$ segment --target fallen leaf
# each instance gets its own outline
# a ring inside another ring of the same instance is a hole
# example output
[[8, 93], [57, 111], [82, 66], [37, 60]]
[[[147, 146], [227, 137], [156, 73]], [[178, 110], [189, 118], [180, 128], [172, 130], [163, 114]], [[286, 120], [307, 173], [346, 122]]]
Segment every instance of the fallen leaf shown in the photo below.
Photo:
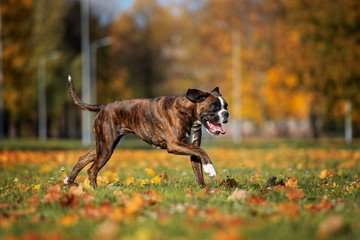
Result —
[[135, 178], [133, 177], [128, 177], [126, 180], [126, 185], [132, 185], [130, 184], [135, 185]]
[[320, 203], [311, 204], [304, 206], [305, 209], [313, 213], [319, 212], [322, 211], [329, 211], [333, 208], [333, 204], [329, 201], [328, 201], [327, 197], [324, 197]]
[[125, 215], [124, 214], [123, 209], [115, 208], [117, 209], [114, 209], [111, 213], [111, 217], [109, 218], [113, 221], [117, 222], [121, 222], [125, 219]]
[[79, 203], [78, 199], [74, 194], [70, 194], [68, 193], [64, 195], [63, 196], [63, 197], [59, 202], [62, 207], [67, 207], [74, 208], [78, 207]]
[[74, 214], [68, 214], [70, 215], [66, 215], [59, 220], [59, 224], [63, 226], [69, 226], [73, 225], [78, 221], [79, 217], [78, 215]]
[[263, 198], [265, 197], [259, 196], [252, 196], [248, 198], [246, 204], [248, 205], [257, 204], [262, 205], [260, 204], [265, 204], [267, 203], [265, 199]]
[[76, 196], [80, 196], [84, 194], [83, 187], [84, 186], [80, 185], [78, 186], [71, 186], [69, 190], [70, 193]]
[[40, 189], [41, 185], [42, 184], [38, 184], [36, 185], [31, 189], [36, 190]]
[[225, 180], [223, 180], [220, 184], [220, 185], [228, 188], [236, 188], [238, 184], [237, 183], [235, 179], [229, 178]]
[[146, 196], [151, 200], [155, 201], [160, 202], [165, 198], [165, 196], [157, 193], [156, 191], [151, 189], [152, 190], [145, 191], [144, 194]]
[[335, 177], [336, 175], [335, 171], [333, 169], [329, 169], [327, 170], [322, 170], [320, 174], [319, 173], [319, 178], [324, 179], [330, 177]]
[[155, 176], [155, 171], [154, 173], [153, 169], [149, 168], [146, 168], [145, 171], [145, 173], [149, 175], [150, 176]]
[[302, 189], [289, 188], [287, 194], [288, 199], [291, 201], [297, 201], [303, 198], [304, 197], [304, 193]]
[[286, 187], [295, 188], [298, 184], [298, 179], [295, 177], [293, 176], [285, 180], [285, 185]]
[[162, 173], [158, 174], [158, 175], [161, 179], [165, 181], [169, 180], [169, 176], [168, 176], [167, 172]]
[[60, 190], [60, 185], [58, 184], [54, 186], [50, 186], [47, 188], [47, 192], [44, 198], [44, 201], [52, 203], [52, 202], [57, 201], [61, 198], [63, 194]]
[[128, 204], [125, 207], [125, 213], [130, 215], [134, 214], [140, 210], [145, 204], [145, 202], [143, 197], [138, 191], [130, 200]]
[[279, 206], [279, 210], [282, 215], [286, 217], [292, 218], [296, 218], [299, 214], [300, 210], [299, 209], [298, 203], [297, 205], [295, 202], [291, 202], [287, 203], [281, 203]]
[[81, 201], [85, 203], [85, 204], [89, 204], [91, 202], [95, 199], [91, 194], [90, 192], [87, 192], [81, 196]]
[[161, 183], [162, 179], [158, 176], [156, 176], [149, 181], [152, 183], [157, 184]]
[[234, 200], [232, 201], [239, 200], [245, 200], [249, 198], [249, 195], [247, 191], [245, 190], [243, 190], [235, 189], [235, 191], [226, 199], [230, 200]]

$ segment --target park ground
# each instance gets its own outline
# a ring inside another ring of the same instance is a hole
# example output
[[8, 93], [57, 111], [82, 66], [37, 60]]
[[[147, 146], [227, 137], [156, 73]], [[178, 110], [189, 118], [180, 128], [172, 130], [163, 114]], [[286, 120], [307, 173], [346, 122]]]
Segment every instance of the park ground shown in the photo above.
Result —
[[7, 141], [0, 153], [0, 239], [189, 239], [331, 239], [360, 239], [360, 144], [356, 142], [348, 146], [341, 140], [323, 140], [319, 141], [297, 140], [267, 140], [251, 139], [239, 144], [233, 144], [229, 142], [208, 142], [204, 147], [212, 160], [218, 176], [212, 179], [205, 176], [207, 187], [201, 188], [196, 185], [190, 164], [189, 157], [172, 155], [163, 150], [154, 150], [133, 144], [131, 139], [127, 145], [120, 145], [109, 162], [100, 172], [98, 179], [99, 187], [95, 190], [90, 187], [86, 174], [87, 167], [81, 172], [74, 185], [64, 186], [62, 179], [69, 173], [79, 157], [89, 150], [80, 148], [80, 142], [54, 141], [39, 143], [35, 141]]

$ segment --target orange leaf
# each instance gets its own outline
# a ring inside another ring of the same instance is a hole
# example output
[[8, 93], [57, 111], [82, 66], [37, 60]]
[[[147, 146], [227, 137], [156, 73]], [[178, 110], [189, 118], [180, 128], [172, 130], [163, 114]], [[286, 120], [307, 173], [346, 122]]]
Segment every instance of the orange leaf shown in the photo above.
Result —
[[76, 196], [72, 194], [66, 194], [64, 195], [65, 199], [63, 199], [59, 202], [62, 207], [66, 207], [75, 208], [79, 205], [79, 202]]
[[319, 212], [322, 211], [329, 211], [331, 210], [333, 206], [331, 202], [327, 200], [327, 197], [324, 197], [320, 203], [311, 204], [303, 207], [305, 208], [305, 209], [313, 213]]
[[149, 191], [145, 191], [144, 194], [145, 196], [149, 197], [150, 200], [161, 202], [165, 197], [164, 195], [159, 194], [154, 190], [147, 190]]
[[128, 214], [134, 214], [140, 210], [145, 204], [145, 202], [143, 197], [138, 191], [130, 200], [128, 204], [125, 207], [125, 213]]
[[73, 225], [77, 222], [79, 218], [78, 215], [72, 214], [68, 215], [67, 215], [63, 217], [59, 220], [59, 224], [63, 226], [69, 226]]
[[293, 202], [288, 202], [290, 203], [281, 203], [279, 206], [279, 210], [282, 215], [286, 217], [292, 218], [296, 218], [299, 214], [299, 208], [298, 204], [297, 204]]
[[292, 201], [297, 201], [303, 198], [304, 196], [303, 190], [301, 189], [299, 189], [289, 188], [287, 194], [289, 200]]
[[298, 181], [296, 177], [293, 176], [285, 180], [285, 186], [288, 187], [293, 188], [297, 186], [298, 185]]
[[84, 186], [81, 185], [77, 186], [72, 186], [70, 187], [69, 192], [73, 194], [73, 195], [80, 196], [84, 194], [83, 187]]
[[58, 184], [54, 186], [50, 186], [47, 188], [47, 192], [44, 198], [44, 201], [52, 203], [52, 202], [57, 201], [61, 198], [63, 194], [60, 190], [60, 185]]
[[319, 178], [324, 179], [330, 177], [335, 177], [336, 175], [335, 171], [332, 169], [328, 169], [330, 170], [322, 170], [319, 176]]
[[265, 199], [261, 196], [250, 196], [252, 197], [248, 198], [246, 204], [248, 205], [257, 204], [261, 205], [259, 204], [265, 204], [267, 203]]
[[122, 209], [117, 208], [111, 212], [111, 220], [117, 222], [122, 222], [125, 218], [124, 213]]

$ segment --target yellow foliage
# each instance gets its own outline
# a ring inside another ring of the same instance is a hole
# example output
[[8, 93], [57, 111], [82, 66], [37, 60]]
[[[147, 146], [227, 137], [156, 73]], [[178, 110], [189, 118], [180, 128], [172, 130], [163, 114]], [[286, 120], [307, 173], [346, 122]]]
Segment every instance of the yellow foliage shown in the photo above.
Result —
[[157, 184], [161, 183], [162, 179], [161, 177], [157, 176], [156, 176], [149, 181], [152, 183]]
[[133, 177], [128, 177], [126, 180], [126, 185], [128, 185], [135, 184], [135, 178]]
[[153, 169], [149, 168], [146, 168], [145, 171], [145, 173], [151, 176], [155, 176], [155, 171], [154, 173]]
[[130, 200], [128, 204], [125, 207], [125, 213], [130, 215], [133, 214], [134, 214], [140, 210], [143, 206], [145, 202], [143, 197], [138, 191]]
[[38, 184], [36, 185], [31, 189], [36, 190], [40, 189], [41, 185], [42, 184]]

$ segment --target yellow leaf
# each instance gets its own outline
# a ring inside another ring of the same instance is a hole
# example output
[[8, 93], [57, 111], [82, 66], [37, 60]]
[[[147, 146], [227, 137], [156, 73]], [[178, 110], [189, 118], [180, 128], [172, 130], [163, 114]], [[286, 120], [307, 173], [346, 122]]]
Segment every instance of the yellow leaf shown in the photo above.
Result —
[[38, 184], [36, 185], [31, 189], [36, 190], [40, 189], [41, 185], [42, 184]]
[[155, 176], [155, 172], [152, 170], [154, 169], [148, 168], [146, 170], [145, 168], [145, 173], [151, 176]]
[[143, 187], [147, 184], [146, 180], [142, 180], [139, 185], [142, 187]]
[[133, 177], [128, 177], [126, 180], [126, 185], [128, 185], [135, 184], [135, 178]]
[[319, 178], [323, 179], [327, 177], [327, 170], [322, 170], [319, 176]]
[[91, 187], [90, 182], [88, 178], [87, 177], [84, 181], [83, 186], [86, 190], [87, 189]]
[[162, 179], [158, 176], [155, 177], [150, 180], [151, 183], [157, 184], [160, 183]]
[[104, 176], [98, 175], [97, 180], [98, 186], [105, 186], [109, 184], [109, 180], [108, 177]]

